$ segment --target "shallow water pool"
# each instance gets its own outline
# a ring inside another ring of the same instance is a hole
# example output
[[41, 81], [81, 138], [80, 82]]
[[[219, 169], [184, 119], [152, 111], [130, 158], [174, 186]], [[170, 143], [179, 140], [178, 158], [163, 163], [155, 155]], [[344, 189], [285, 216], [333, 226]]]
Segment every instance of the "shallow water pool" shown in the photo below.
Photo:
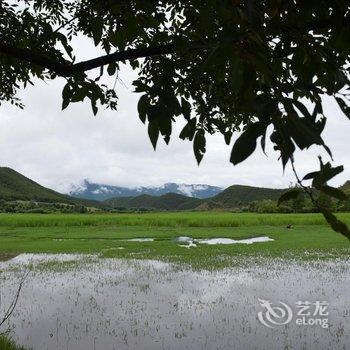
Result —
[[[244, 266], [216, 271], [196, 271], [176, 265], [150, 260], [100, 259], [94, 256], [76, 259], [74, 263], [67, 256], [58, 258], [60, 262], [54, 265], [52, 256], [20, 256], [0, 267], [1, 313], [10, 302], [21, 276], [30, 262], [32, 270], [25, 283], [15, 312], [7, 324], [17, 342], [37, 350], [56, 349], [84, 350], [89, 349], [272, 349], [345, 349], [349, 346], [350, 323], [349, 306], [350, 275], [349, 260], [342, 260], [311, 262], [284, 261], [280, 259], [254, 258], [245, 262]], [[320, 317], [328, 320], [328, 329], [318, 325], [300, 325], [296, 324], [299, 301], [310, 302], [309, 312], [313, 313], [317, 302], [326, 302], [328, 315]], [[290, 321], [280, 313], [279, 308], [289, 313], [288, 306], [292, 314]], [[266, 302], [272, 307], [269, 314]], [[45, 261], [49, 261], [51, 265], [44, 265]], [[273, 318], [273, 310], [277, 316]]]

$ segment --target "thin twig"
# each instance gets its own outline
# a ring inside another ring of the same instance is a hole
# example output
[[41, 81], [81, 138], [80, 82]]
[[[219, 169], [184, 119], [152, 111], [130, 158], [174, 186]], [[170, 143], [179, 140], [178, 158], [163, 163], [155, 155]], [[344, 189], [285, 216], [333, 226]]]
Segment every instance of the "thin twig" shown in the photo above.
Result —
[[318, 209], [322, 211], [323, 208], [319, 205], [318, 200], [315, 198], [311, 189], [303, 184], [295, 168], [294, 160], [292, 157], [291, 162], [291, 164], [293, 172], [297, 181], [297, 182], [304, 192], [308, 195], [312, 202], [316, 207]]
[[[24, 283], [30, 272], [30, 270], [27, 270], [22, 276], [16, 293], [10, 305], [6, 311], [4, 316], [0, 322], [0, 327], [10, 318], [14, 311], [18, 302], [21, 291]], [[4, 334], [2, 333], [0, 333], [0, 334]]]

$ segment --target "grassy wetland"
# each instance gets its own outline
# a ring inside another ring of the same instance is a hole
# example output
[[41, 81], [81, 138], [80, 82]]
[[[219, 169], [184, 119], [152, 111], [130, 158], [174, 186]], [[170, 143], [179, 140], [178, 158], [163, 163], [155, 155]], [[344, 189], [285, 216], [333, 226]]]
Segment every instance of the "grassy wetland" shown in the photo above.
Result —
[[[54, 215], [26, 214], [0, 214], [0, 256], [7, 257], [23, 253], [74, 253], [97, 254], [102, 257], [159, 259], [159, 260], [185, 263], [197, 268], [210, 268], [231, 266], [230, 258], [239, 255], [260, 255], [276, 257], [289, 257], [305, 259], [347, 256], [350, 250], [350, 243], [342, 236], [332, 231], [320, 214], [244, 214], [203, 212], [205, 213], [160, 213], [138, 214], [58, 214]], [[177, 237], [189, 237], [193, 239], [226, 238], [237, 240], [265, 236], [274, 240], [268, 242], [249, 244], [219, 244], [215, 245], [199, 244], [195, 247], [185, 247], [177, 241]], [[350, 214], [340, 214], [343, 221], [350, 223]]]
[[[350, 328], [348, 299], [344, 297], [350, 288], [350, 242], [330, 229], [319, 214], [278, 214], [188, 213], [110, 214], [62, 214], [52, 215], [28, 214], [0, 214], [0, 317], [11, 302], [22, 275], [29, 271], [14, 313], [4, 326], [16, 343], [32, 349], [217, 349], [345, 349], [349, 343]], [[328, 301], [329, 327], [296, 325], [295, 316], [290, 323], [268, 328], [258, 322], [257, 315], [261, 310], [260, 299], [269, 300], [277, 305], [280, 300], [295, 309], [298, 301]], [[350, 224], [350, 214], [340, 214], [342, 220]], [[16, 349], [14, 344], [8, 343], [8, 350]]]

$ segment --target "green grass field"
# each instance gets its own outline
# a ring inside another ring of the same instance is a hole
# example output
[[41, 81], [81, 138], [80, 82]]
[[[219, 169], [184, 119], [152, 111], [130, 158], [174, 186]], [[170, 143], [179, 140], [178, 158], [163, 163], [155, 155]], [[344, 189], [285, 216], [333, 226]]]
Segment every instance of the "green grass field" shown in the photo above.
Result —
[[0, 335], [0, 349], [3, 350], [27, 350], [23, 347], [19, 346], [16, 345], [14, 341], [11, 340], [11, 339], [4, 335]]
[[[214, 212], [161, 212], [157, 213], [127, 214], [92, 214], [88, 215], [84, 214], [0, 214], [0, 227], [50, 227], [57, 226], [61, 227], [80, 226], [134, 226], [157, 227], [228, 227], [259, 226], [263, 225], [272, 226], [283, 226], [291, 223], [295, 225], [325, 225], [325, 220], [321, 214], [268, 214], [246, 213]], [[350, 213], [341, 213], [336, 216], [350, 224]]]
[[[350, 242], [342, 236], [332, 231], [319, 214], [246, 214], [205, 212], [201, 213], [162, 213], [140, 214], [83, 214], [79, 215], [71, 214], [44, 215], [36, 214], [0, 214], [0, 258], [5, 259], [20, 253], [86, 253], [99, 254], [103, 257], [136, 258], [147, 258], [181, 262], [204, 268], [227, 266], [246, 256], [264, 256], [307, 259], [332, 258], [350, 255]], [[242, 239], [264, 235], [274, 238], [274, 242], [255, 243], [251, 245], [238, 244], [228, 245], [202, 245], [189, 249], [182, 247], [175, 241], [175, 237], [186, 236], [197, 238], [227, 238]], [[125, 240], [133, 238], [148, 238], [154, 238], [155, 242], [131, 242]], [[350, 214], [340, 214], [339, 218], [350, 224]], [[285, 227], [289, 224], [293, 224], [292, 230]]]

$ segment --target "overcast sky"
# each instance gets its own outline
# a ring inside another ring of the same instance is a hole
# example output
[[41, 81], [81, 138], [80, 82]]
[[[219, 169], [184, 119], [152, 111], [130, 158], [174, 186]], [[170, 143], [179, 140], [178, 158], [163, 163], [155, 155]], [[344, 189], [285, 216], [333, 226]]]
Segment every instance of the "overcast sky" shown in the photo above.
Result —
[[[148, 137], [146, 127], [138, 120], [137, 109], [138, 94], [133, 93], [131, 82], [136, 73], [125, 67], [120, 75], [124, 83], [118, 83], [119, 106], [117, 111], [101, 110], [95, 118], [88, 102], [71, 104], [65, 111], [61, 111], [61, 95], [63, 80], [45, 83], [41, 82], [21, 93], [22, 100], [26, 106], [23, 110], [4, 104], [0, 106], [0, 165], [10, 167], [43, 185], [62, 192], [67, 191], [71, 184], [77, 184], [84, 179], [100, 183], [125, 186], [138, 186], [161, 185], [167, 182], [192, 183], [203, 183], [225, 187], [234, 184], [242, 184], [271, 187], [286, 187], [294, 179], [290, 167], [283, 173], [277, 154], [269, 148], [267, 158], [258, 146], [254, 155], [242, 164], [234, 166], [229, 163], [230, 147], [226, 146], [222, 136], [218, 135], [209, 137], [206, 155], [198, 168], [193, 153], [191, 143], [177, 138], [182, 125], [176, 126], [169, 147], [160, 140], [158, 148], [154, 152]], [[334, 153], [334, 164], [342, 164], [346, 167], [344, 173], [338, 176], [333, 184], [340, 185], [350, 178], [350, 123], [332, 100], [324, 100], [324, 107], [328, 120], [324, 137]], [[329, 159], [320, 148], [314, 148], [307, 152], [298, 153], [296, 157], [297, 167], [302, 175], [318, 168], [317, 154], [324, 154], [324, 160]]]

